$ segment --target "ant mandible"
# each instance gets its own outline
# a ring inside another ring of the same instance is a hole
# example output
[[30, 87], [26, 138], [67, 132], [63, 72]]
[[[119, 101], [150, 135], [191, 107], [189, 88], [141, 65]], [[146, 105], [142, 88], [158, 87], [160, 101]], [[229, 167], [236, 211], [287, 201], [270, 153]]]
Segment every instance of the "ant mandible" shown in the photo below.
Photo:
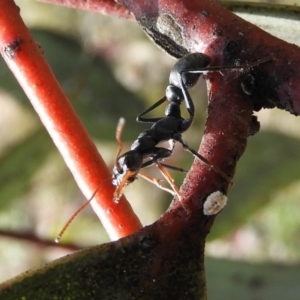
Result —
[[[175, 142], [181, 143], [184, 149], [188, 151], [194, 156], [208, 165], [223, 177], [231, 184], [231, 178], [221, 170], [212, 164], [204, 157], [189, 147], [187, 143], [182, 140], [182, 133], [188, 130], [193, 121], [195, 112], [194, 105], [188, 90], [196, 84], [201, 75], [205, 72], [211, 72], [215, 71], [250, 68], [270, 60], [270, 56], [252, 63], [236, 66], [208, 66], [212, 61], [210, 57], [202, 53], [193, 53], [185, 56], [177, 61], [170, 73], [169, 84], [166, 89], [165, 96], [150, 107], [137, 116], [137, 122], [152, 123], [151, 128], [141, 133], [131, 146], [131, 150], [118, 157], [122, 147], [120, 137], [123, 126], [120, 126], [117, 132], [117, 138], [119, 145], [119, 149], [113, 170], [113, 178], [112, 182], [116, 187], [114, 195], [114, 201], [118, 201], [122, 194], [124, 187], [131, 183], [136, 179], [138, 175], [150, 181], [165, 190], [181, 198], [179, 191], [174, 183], [172, 178], [165, 168], [183, 171], [182, 169], [162, 163], [163, 160], [171, 156], [174, 148]], [[159, 169], [171, 186], [172, 190], [165, 188], [160, 185], [160, 181], [141, 173], [140, 169], [153, 165], [154, 163]], [[164, 117], [154, 118], [144, 118], [143, 116], [166, 101], [170, 102], [166, 108]], [[183, 100], [189, 114], [189, 118], [185, 119], [181, 116], [180, 106]], [[170, 148], [157, 147], [158, 144], [164, 141], [170, 141]]]

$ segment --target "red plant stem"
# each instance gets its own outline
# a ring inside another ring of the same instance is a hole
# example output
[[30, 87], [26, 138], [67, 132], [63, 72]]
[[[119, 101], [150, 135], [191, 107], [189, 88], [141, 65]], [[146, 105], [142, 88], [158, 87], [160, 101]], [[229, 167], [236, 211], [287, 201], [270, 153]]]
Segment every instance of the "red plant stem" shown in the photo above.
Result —
[[110, 182], [111, 174], [66, 97], [45, 60], [41, 50], [30, 34], [19, 14], [19, 9], [12, 0], [2, 2], [0, 13], [0, 48], [2, 56], [25, 92], [67, 164], [84, 195], [89, 198], [101, 183], [104, 182], [91, 204], [107, 231], [111, 239], [117, 239], [133, 232], [140, 228], [141, 224], [128, 203], [124, 198], [116, 205], [112, 200], [114, 188]]
[[69, 7], [75, 8], [79, 9], [92, 11], [107, 15], [119, 17], [128, 19], [132, 19], [133, 17], [128, 10], [127, 10], [122, 6], [117, 3], [113, 0], [91, 0], [87, 1], [79, 0], [42, 0], [42, 2], [45, 2], [53, 4], [62, 5]]

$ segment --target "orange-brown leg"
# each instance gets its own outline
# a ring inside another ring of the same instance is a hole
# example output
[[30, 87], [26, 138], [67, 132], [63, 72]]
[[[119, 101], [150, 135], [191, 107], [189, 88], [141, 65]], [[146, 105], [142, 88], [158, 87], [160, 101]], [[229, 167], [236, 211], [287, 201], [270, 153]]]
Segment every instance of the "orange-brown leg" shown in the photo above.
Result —
[[187, 212], [188, 213], [189, 211], [185, 206], [182, 200], [182, 197], [179, 190], [176, 185], [175, 186], [174, 180], [170, 174], [160, 163], [156, 163], [157, 167], [158, 167], [162, 174], [163, 175], [178, 197], [178, 199], [183, 207]]
[[159, 183], [164, 180], [160, 179], [157, 179], [153, 177], [148, 175], [141, 172], [140, 171], [138, 175], [151, 183], [155, 185], [159, 188], [170, 193], [174, 196], [178, 195], [177, 194], [174, 190], [163, 186]]
[[161, 164], [157, 163], [156, 164], [157, 166], [173, 190], [178, 197], [180, 201], [182, 201], [182, 197], [180, 193], [178, 188], [177, 187], [174, 182], [174, 180], [170, 174]]

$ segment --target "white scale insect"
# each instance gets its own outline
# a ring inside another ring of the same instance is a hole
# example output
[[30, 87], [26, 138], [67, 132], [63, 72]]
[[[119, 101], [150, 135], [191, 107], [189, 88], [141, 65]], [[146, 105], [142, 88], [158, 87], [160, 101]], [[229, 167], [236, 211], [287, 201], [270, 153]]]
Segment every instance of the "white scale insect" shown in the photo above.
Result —
[[224, 208], [227, 203], [227, 196], [222, 193], [219, 191], [215, 191], [209, 195], [204, 203], [203, 207], [203, 211], [204, 215], [208, 215], [208, 216], [217, 214], [218, 213]]

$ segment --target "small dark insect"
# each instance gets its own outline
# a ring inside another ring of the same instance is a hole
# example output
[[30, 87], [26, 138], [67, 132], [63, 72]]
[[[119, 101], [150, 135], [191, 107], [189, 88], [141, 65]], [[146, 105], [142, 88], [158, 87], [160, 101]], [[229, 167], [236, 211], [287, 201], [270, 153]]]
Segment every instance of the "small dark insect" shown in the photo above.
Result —
[[[193, 53], [185, 56], [177, 61], [170, 74], [169, 81], [169, 85], [167, 86], [165, 96], [150, 107], [137, 116], [137, 121], [147, 123], [153, 124], [150, 129], [146, 130], [140, 134], [131, 146], [131, 150], [120, 156], [122, 148], [121, 135], [125, 122], [123, 118], [120, 119], [116, 131], [116, 138], [119, 146], [113, 170], [113, 177], [112, 182], [116, 187], [113, 197], [114, 202], [118, 202], [123, 193], [124, 188], [129, 184], [136, 180], [138, 175], [156, 185], [160, 188], [176, 196], [181, 202], [181, 196], [179, 190], [175, 184], [173, 178], [165, 168], [177, 171], [187, 172], [180, 168], [163, 163], [163, 160], [171, 156], [176, 142], [181, 143], [184, 149], [213, 169], [232, 185], [231, 178], [221, 170], [215, 166], [204, 157], [189, 147], [187, 143], [182, 140], [182, 133], [188, 130], [193, 121], [195, 112], [193, 102], [187, 90], [194, 86], [200, 77], [206, 72], [212, 72], [224, 70], [243, 69], [250, 68], [270, 60], [270, 57], [262, 59], [252, 63], [238, 66], [217, 66], [209, 67], [211, 60], [210, 56], [200, 53]], [[169, 184], [171, 189], [163, 186], [159, 183], [162, 181], [142, 173], [140, 170], [155, 164]], [[60, 232], [55, 241], [58, 242], [65, 231], [74, 219], [92, 200], [102, 185], [110, 179], [108, 179], [100, 184], [89, 200], [82, 205], [72, 216]], [[143, 116], [165, 102], [170, 101], [165, 110], [165, 116], [156, 118], [144, 118]], [[182, 118], [181, 113], [180, 106], [183, 100], [190, 117], [187, 119]], [[168, 140], [170, 144], [169, 148], [157, 147], [158, 143]]]
[[7, 57], [11, 60], [13, 60], [15, 58], [15, 54], [16, 52], [19, 48], [22, 42], [22, 39], [20, 38], [18, 38], [11, 43], [5, 46], [4, 47], [4, 52]]
[[[162, 163], [163, 160], [171, 156], [174, 148], [175, 142], [180, 142], [184, 149], [203, 162], [208, 165], [229, 182], [232, 183], [231, 178], [221, 170], [215, 166], [204, 157], [189, 147], [187, 143], [182, 140], [182, 133], [188, 130], [193, 121], [195, 112], [194, 105], [188, 90], [196, 84], [201, 75], [207, 72], [212, 72], [224, 70], [243, 69], [250, 68], [272, 59], [268, 57], [252, 63], [236, 66], [208, 66], [211, 62], [211, 58], [203, 53], [193, 53], [185, 56], [177, 61], [170, 74], [169, 81], [169, 85], [167, 86], [165, 96], [139, 115], [136, 121], [153, 124], [150, 129], [146, 130], [140, 134], [131, 146], [131, 150], [116, 158], [115, 165], [113, 169], [113, 183], [116, 187], [114, 195], [114, 201], [118, 201], [122, 194], [124, 187], [131, 183], [136, 179], [138, 175], [143, 177], [165, 190], [181, 198], [179, 191], [170, 175], [165, 168], [182, 171], [182, 169]], [[152, 165], [156, 165], [163, 174], [169, 183], [172, 189], [167, 189], [161, 186], [157, 180], [141, 173], [140, 169], [145, 168]], [[157, 118], [144, 118], [143, 116], [166, 101], [170, 101], [165, 110], [165, 116]], [[180, 106], [183, 101], [189, 114], [189, 119], [182, 118]], [[157, 145], [164, 141], [170, 141], [170, 148], [157, 147]], [[120, 140], [120, 130], [117, 139], [120, 145], [118, 155], [120, 154], [122, 146]]]

